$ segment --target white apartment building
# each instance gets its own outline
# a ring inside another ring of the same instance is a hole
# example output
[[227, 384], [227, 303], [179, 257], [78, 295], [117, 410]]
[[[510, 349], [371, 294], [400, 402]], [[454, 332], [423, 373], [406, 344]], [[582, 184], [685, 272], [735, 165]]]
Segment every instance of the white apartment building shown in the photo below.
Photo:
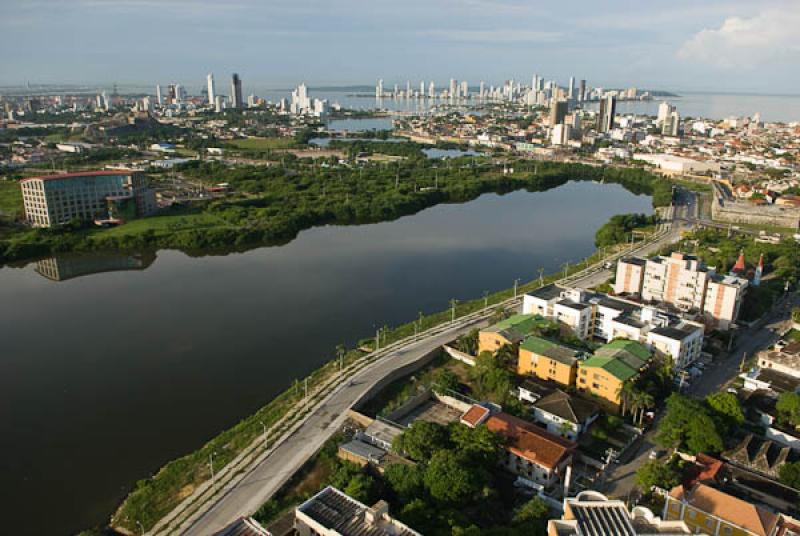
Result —
[[637, 341], [672, 358], [677, 368], [683, 369], [700, 357], [704, 335], [704, 324], [683, 319], [677, 315], [650, 305], [645, 305], [599, 293], [593, 293], [576, 289], [562, 288], [555, 285], [548, 285], [523, 296], [523, 314], [536, 314], [559, 322], [570, 327], [580, 339], [594, 338], [608, 342], [620, 338]]
[[738, 317], [745, 289], [749, 286], [748, 280], [734, 276], [725, 276], [718, 274], [713, 274], [709, 279], [705, 295], [703, 311], [706, 316], [715, 321], [719, 329], [728, 330]]
[[695, 257], [673, 252], [670, 257], [656, 257], [647, 260], [645, 269], [641, 295], [643, 300], [667, 303], [672, 305], [683, 311], [696, 310], [702, 310], [708, 275], [708, 269]]
[[658, 256], [651, 259], [627, 258], [618, 261], [614, 288], [617, 295], [638, 295], [646, 302], [655, 302], [667, 304], [685, 312], [693, 311], [702, 313], [721, 330], [727, 330], [737, 320], [743, 295], [749, 283], [746, 279], [718, 274], [714, 268], [707, 267], [696, 257], [674, 251], [669, 257]]

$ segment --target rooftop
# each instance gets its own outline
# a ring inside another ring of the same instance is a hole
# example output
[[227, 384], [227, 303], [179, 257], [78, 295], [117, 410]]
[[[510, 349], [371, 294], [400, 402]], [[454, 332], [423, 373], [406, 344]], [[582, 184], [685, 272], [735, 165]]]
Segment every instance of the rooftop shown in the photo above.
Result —
[[643, 258], [639, 257], [624, 257], [619, 261], [626, 264], [631, 264], [643, 267], [646, 265], [647, 260]]
[[333, 487], [329, 486], [297, 508], [298, 512], [304, 514], [317, 523], [344, 536], [421, 536], [419, 533], [389, 517], [385, 503], [381, 502], [370, 508]]
[[572, 423], [579, 424], [583, 423], [593, 415], [599, 412], [599, 406], [593, 402], [569, 394], [559, 389], [557, 389], [550, 394], [543, 397], [533, 404], [533, 407], [557, 416]]
[[642, 344], [634, 341], [618, 339], [597, 349], [594, 356], [581, 363], [582, 367], [592, 367], [601, 368], [607, 371], [619, 380], [623, 382], [637, 375], [644, 366], [650, 359], [650, 351]]
[[220, 531], [215, 534], [215, 536], [269, 536], [272, 534], [258, 523], [258, 522], [251, 518], [246, 518], [240, 517]]
[[484, 329], [485, 332], [490, 332], [499, 333], [512, 342], [520, 342], [536, 328], [548, 324], [548, 321], [539, 315], [527, 314], [517, 314]]
[[528, 421], [503, 413], [498, 413], [488, 418], [485, 425], [492, 431], [500, 434], [508, 439], [507, 448], [515, 454], [527, 460], [552, 470], [576, 447], [575, 443], [549, 433]]
[[681, 486], [676, 487], [670, 492], [670, 496], [678, 500], [684, 501], [695, 508], [743, 528], [759, 536], [767, 536], [771, 535], [779, 520], [777, 515], [760, 507], [716, 489], [703, 483], [697, 483], [687, 491]]
[[581, 352], [552, 341], [536, 336], [531, 336], [524, 340], [520, 348], [536, 354], [541, 355], [570, 366], [576, 362], [581, 354]]
[[101, 171], [89, 171], [57, 174], [35, 177], [29, 177], [21, 180], [20, 182], [23, 182], [31, 180], [51, 180], [88, 177], [131, 175], [138, 172], [127, 170], [103, 170]]
[[559, 298], [563, 289], [555, 284], [549, 284], [527, 293], [527, 295], [547, 301]]

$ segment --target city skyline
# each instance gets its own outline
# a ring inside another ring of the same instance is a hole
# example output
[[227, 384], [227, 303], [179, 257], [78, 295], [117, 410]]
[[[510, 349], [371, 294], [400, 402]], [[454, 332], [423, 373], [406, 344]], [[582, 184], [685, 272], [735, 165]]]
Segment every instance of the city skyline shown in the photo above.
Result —
[[[796, 68], [800, 50], [791, 35], [800, 18], [800, 5], [782, 0], [761, 2], [715, 1], [698, 6], [685, 0], [660, 11], [616, 0], [599, 11], [580, 1], [553, 9], [549, 5], [533, 6], [514, 0], [489, 0], [409, 2], [401, 10], [350, 0], [332, 6], [317, 2], [298, 7], [281, 1], [264, 6], [250, 0], [240, 0], [222, 5], [204, 1], [80, 0], [65, 6], [51, 0], [11, 1], [0, 6], [0, 41], [6, 49], [20, 52], [9, 57], [0, 84], [43, 83], [144, 83], [172, 78], [201, 86], [203, 72], [240, 73], [248, 84], [288, 88], [303, 80], [312, 85], [369, 84], [377, 80], [439, 80], [450, 76], [473, 83], [546, 73], [564, 86], [570, 77], [590, 80], [597, 86], [706, 91], [716, 89], [773, 94], [791, 94], [800, 79]], [[148, 27], [146, 37], [135, 29]], [[279, 54], [290, 47], [296, 54]], [[37, 39], [44, 33], [52, 39]], [[56, 50], [49, 43], [60, 42]]]

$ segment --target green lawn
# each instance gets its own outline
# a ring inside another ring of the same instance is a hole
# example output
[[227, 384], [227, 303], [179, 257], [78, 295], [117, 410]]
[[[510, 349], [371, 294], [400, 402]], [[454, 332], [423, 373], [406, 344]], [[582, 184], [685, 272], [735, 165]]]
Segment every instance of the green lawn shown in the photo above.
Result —
[[9, 219], [13, 219], [18, 215], [23, 214], [23, 205], [21, 191], [18, 181], [13, 180], [0, 180], [0, 216]]
[[257, 138], [239, 139], [230, 141], [225, 144], [228, 147], [244, 151], [251, 151], [256, 152], [280, 149], [294, 148], [297, 144], [294, 138], [290, 137], [275, 137], [273, 138]]
[[111, 236], [137, 235], [149, 230], [153, 231], [157, 234], [168, 234], [176, 231], [215, 227], [231, 227], [229, 223], [212, 214], [201, 212], [194, 213], [186, 212], [161, 215], [132, 220], [118, 227], [96, 231], [96, 233]]

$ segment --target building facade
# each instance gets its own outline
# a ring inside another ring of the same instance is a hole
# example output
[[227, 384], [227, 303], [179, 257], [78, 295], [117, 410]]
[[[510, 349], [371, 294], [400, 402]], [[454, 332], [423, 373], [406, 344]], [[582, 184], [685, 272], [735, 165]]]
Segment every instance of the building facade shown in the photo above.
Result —
[[144, 173], [136, 171], [109, 170], [103, 171], [81, 172], [28, 178], [20, 181], [27, 221], [36, 227], [49, 227], [68, 223], [73, 220], [91, 221], [97, 219], [144, 216], [154, 211], [156, 207], [154, 192], [148, 188]]

